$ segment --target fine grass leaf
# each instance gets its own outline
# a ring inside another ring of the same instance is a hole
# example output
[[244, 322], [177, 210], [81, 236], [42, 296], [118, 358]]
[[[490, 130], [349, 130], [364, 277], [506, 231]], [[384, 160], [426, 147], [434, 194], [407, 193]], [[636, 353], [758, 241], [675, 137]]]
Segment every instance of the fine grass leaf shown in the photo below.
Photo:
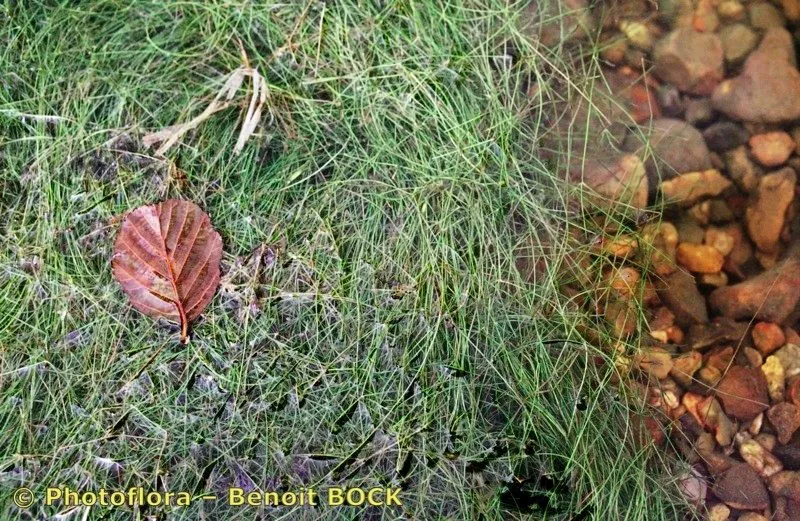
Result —
[[116, 240], [112, 262], [113, 274], [137, 310], [154, 318], [165, 318], [181, 325], [181, 342], [186, 343], [188, 339], [188, 324], [200, 315], [213, 297], [220, 280], [219, 264], [222, 252], [222, 239], [214, 229], [207, 214], [191, 201], [170, 199], [161, 203], [137, 208], [125, 217]]

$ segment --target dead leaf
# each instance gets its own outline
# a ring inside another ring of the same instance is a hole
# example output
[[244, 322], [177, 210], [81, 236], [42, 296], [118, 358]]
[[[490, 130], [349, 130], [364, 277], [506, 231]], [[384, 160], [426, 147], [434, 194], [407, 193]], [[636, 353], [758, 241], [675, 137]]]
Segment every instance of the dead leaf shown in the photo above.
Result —
[[198, 206], [190, 201], [170, 199], [161, 203], [140, 207], [126, 215], [115, 243], [112, 265], [113, 274], [137, 310], [154, 318], [163, 318], [181, 324], [181, 343], [188, 343], [188, 324], [198, 317], [212, 299], [220, 280], [219, 264], [222, 252], [222, 239], [214, 229], [207, 214]]
[[203, 112], [196, 116], [186, 123], [172, 125], [156, 132], [148, 134], [143, 137], [143, 144], [148, 147], [162, 143], [156, 151], [156, 155], [162, 156], [188, 132], [201, 124], [215, 113], [230, 107], [233, 103], [233, 98], [244, 82], [245, 77], [250, 77], [252, 81], [252, 91], [247, 111], [244, 117], [237, 142], [234, 148], [234, 154], [239, 154], [261, 120], [262, 108], [267, 101], [268, 89], [268, 84], [255, 68], [244, 66], [238, 68], [231, 72], [222, 87]]
[[160, 130], [146, 135], [142, 138], [142, 143], [144, 147], [149, 148], [158, 143], [160, 143], [166, 140], [181, 130], [182, 125], [171, 125]]
[[234, 154], [240, 153], [247, 141], [253, 133], [261, 119], [262, 106], [267, 102], [267, 85], [265, 80], [261, 77], [256, 69], [250, 69], [249, 74], [252, 80], [253, 89], [248, 110], [242, 125], [241, 130], [234, 149]]

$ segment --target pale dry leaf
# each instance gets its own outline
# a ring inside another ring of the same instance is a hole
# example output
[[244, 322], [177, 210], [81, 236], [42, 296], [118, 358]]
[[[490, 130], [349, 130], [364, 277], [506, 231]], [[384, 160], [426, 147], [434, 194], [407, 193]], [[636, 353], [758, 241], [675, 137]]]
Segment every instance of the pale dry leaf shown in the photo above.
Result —
[[247, 113], [234, 149], [235, 154], [240, 153], [246, 143], [257, 127], [261, 119], [262, 107], [266, 101], [267, 85], [265, 81], [254, 68], [251, 75], [253, 87], [253, 91]]
[[156, 132], [150, 133], [143, 137], [143, 144], [148, 147], [162, 142], [160, 147], [156, 150], [156, 154], [162, 156], [187, 133], [201, 124], [215, 113], [230, 107], [236, 94], [241, 87], [246, 77], [251, 77], [253, 91], [250, 96], [247, 112], [243, 121], [234, 151], [235, 155], [240, 153], [246, 143], [252, 135], [261, 120], [262, 107], [266, 103], [268, 86], [266, 82], [256, 69], [249, 67], [241, 67], [232, 71], [219, 91], [202, 113], [185, 123], [172, 125]]
[[156, 132], [150, 133], [144, 136], [142, 140], [143, 145], [148, 148], [158, 143], [160, 143], [166, 140], [180, 130], [183, 125], [177, 124], [179, 125], [172, 125], [164, 128]]

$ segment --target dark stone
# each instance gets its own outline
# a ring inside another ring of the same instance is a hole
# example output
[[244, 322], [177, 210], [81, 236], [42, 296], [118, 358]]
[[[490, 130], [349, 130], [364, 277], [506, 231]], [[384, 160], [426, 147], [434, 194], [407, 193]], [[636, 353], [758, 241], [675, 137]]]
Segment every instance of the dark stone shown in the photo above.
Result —
[[733, 418], [744, 421], [750, 421], [769, 407], [769, 399], [766, 379], [763, 372], [758, 368], [753, 368], [738, 366], [734, 366], [729, 368], [716, 388], [716, 395], [722, 403], [725, 412]]
[[713, 121], [715, 114], [710, 98], [706, 97], [689, 99], [686, 103], [685, 114], [685, 120], [692, 125], [696, 127], [704, 127]]
[[674, 273], [666, 277], [659, 283], [657, 288], [659, 295], [676, 317], [676, 321], [680, 326], [685, 328], [697, 323], [703, 323], [708, 321], [708, 314], [704, 297], [700, 293], [697, 287], [695, 279], [692, 275], [679, 269]]
[[796, 405], [786, 402], [782, 402], [771, 407], [767, 413], [768, 418], [777, 431], [779, 443], [784, 444], [788, 443], [791, 438], [800, 426], [800, 411]]
[[703, 131], [703, 136], [709, 149], [715, 152], [724, 152], [738, 147], [745, 144], [748, 138], [748, 134], [744, 127], [738, 124], [725, 121], [727, 122], [719, 122], [711, 125]]
[[725, 317], [718, 317], [710, 323], [700, 323], [692, 325], [689, 329], [687, 340], [688, 345], [693, 349], [700, 350], [725, 342], [729, 342], [738, 345], [746, 335], [750, 324], [743, 322], [737, 322]]
[[772, 451], [772, 452], [782, 463], [786, 470], [800, 470], [800, 446], [793, 444], [787, 445], [776, 445]]
[[745, 463], [738, 463], [720, 475], [712, 489], [714, 495], [731, 507], [744, 510], [763, 510], [769, 506], [770, 500], [766, 487], [760, 477], [752, 467]]

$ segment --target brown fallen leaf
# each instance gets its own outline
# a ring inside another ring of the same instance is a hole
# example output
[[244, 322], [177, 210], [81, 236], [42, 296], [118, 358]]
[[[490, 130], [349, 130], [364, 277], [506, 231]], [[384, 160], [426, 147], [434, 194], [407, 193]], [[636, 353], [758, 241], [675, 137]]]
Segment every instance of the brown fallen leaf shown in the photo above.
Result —
[[198, 317], [212, 299], [220, 280], [219, 264], [222, 252], [222, 239], [214, 229], [207, 214], [198, 206], [190, 201], [170, 199], [158, 204], [139, 207], [125, 216], [116, 240], [112, 260], [113, 274], [137, 310], [154, 318], [165, 318], [181, 325], [181, 343], [188, 343], [188, 324]]

